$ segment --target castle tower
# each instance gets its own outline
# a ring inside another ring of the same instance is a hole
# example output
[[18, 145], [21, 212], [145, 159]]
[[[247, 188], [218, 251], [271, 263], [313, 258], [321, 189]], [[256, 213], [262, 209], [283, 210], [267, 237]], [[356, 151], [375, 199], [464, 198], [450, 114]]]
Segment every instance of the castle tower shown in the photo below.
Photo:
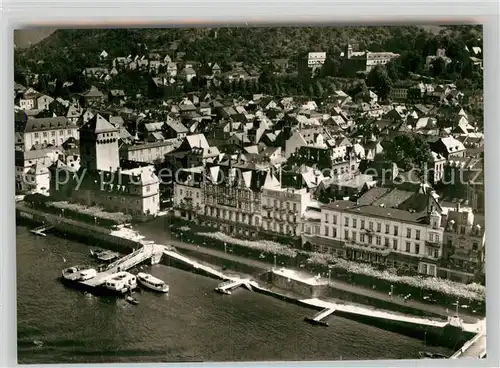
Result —
[[81, 166], [89, 170], [115, 171], [120, 167], [118, 141], [119, 135], [119, 130], [100, 115], [97, 114], [80, 128], [80, 146]]
[[353, 51], [353, 46], [351, 44], [347, 44], [345, 47], [344, 53], [344, 57], [348, 59], [350, 59], [352, 55]]

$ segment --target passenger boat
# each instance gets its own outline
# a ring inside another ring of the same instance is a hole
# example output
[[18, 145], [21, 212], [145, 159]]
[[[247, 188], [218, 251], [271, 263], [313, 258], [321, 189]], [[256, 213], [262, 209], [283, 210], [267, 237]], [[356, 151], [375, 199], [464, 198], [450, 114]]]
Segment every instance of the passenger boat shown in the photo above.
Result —
[[90, 251], [92, 257], [94, 257], [100, 261], [103, 262], [111, 262], [118, 258], [119, 254], [115, 252], [104, 250], [95, 249]]
[[62, 276], [63, 280], [72, 282], [89, 280], [96, 276], [97, 272], [95, 269], [84, 266], [75, 266], [64, 269], [62, 272]]
[[146, 273], [141, 272], [137, 274], [137, 278], [140, 284], [154, 291], [165, 293], [169, 293], [169, 285], [167, 284], [163, 281], [151, 275]]
[[137, 287], [137, 278], [132, 274], [128, 272], [122, 271], [112, 275], [111, 277], [107, 279], [105, 284], [106, 288], [114, 292], [118, 292], [123, 294], [132, 290]]
[[135, 305], [139, 304], [139, 301], [135, 298], [129, 295], [127, 295], [125, 299], [126, 299], [126, 301], [130, 303]]
[[448, 356], [441, 354], [437, 353], [433, 353], [425, 351], [420, 351], [419, 353], [420, 359], [448, 359]]

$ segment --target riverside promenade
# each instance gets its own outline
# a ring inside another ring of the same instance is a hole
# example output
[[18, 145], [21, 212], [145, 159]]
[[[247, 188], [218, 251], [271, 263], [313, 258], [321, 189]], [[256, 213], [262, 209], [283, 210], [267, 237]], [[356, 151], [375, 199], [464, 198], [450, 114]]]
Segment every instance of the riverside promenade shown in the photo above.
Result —
[[[333, 288], [341, 291], [364, 296], [392, 303], [404, 307], [409, 307], [445, 317], [452, 316], [456, 311], [456, 306], [451, 305], [448, 307], [440, 305], [426, 303], [416, 300], [408, 300], [406, 301], [402, 298], [395, 295], [392, 298], [386, 293], [371, 289], [336, 280], [330, 280], [329, 285]], [[245, 257], [203, 246], [179, 241], [167, 230], [160, 234], [147, 228], [141, 227], [140, 232], [149, 239], [164, 242], [169, 244], [181, 251], [184, 250], [204, 254], [234, 262], [248, 265], [264, 271], [269, 271], [273, 266], [273, 264]], [[480, 319], [463, 309], [459, 309], [460, 317], [467, 323], [474, 324]]]

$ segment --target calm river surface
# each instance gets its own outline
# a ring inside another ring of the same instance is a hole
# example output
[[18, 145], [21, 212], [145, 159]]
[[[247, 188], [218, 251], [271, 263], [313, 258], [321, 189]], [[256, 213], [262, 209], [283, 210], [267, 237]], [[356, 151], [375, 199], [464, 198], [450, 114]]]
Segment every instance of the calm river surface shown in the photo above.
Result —
[[[19, 363], [89, 363], [134, 362], [213, 361], [380, 359], [418, 359], [418, 351], [425, 350], [444, 353], [452, 353], [449, 349], [425, 347], [422, 341], [335, 316], [329, 318], [330, 327], [311, 326], [302, 320], [307, 315], [312, 315], [314, 311], [269, 297], [244, 290], [237, 290], [230, 296], [223, 296], [212, 291], [219, 281], [161, 265], [153, 266], [149, 272], [170, 283], [170, 295], [163, 295], [147, 292], [137, 294], [141, 304], [133, 307], [124, 300], [111, 297], [87, 297], [81, 292], [64, 287], [58, 279], [62, 269], [71, 265], [89, 263], [89, 246], [53, 236], [37, 237], [29, 233], [27, 227], [17, 227], [17, 276], [18, 354]], [[35, 345], [35, 341], [44, 343], [40, 346]]]

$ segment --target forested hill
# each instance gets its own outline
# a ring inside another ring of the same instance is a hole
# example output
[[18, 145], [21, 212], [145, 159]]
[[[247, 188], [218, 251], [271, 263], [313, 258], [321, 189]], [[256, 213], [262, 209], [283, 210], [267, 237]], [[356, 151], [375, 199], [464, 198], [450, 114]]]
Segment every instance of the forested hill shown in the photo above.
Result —
[[147, 51], [160, 50], [167, 54], [174, 42], [177, 46], [177, 51], [186, 52], [185, 59], [205, 62], [210, 61], [223, 62], [242, 61], [248, 64], [259, 64], [273, 58], [288, 58], [307, 51], [327, 51], [331, 55], [339, 55], [347, 42], [354, 44], [358, 50], [403, 52], [427, 47], [429, 38], [442, 37], [457, 38], [469, 45], [481, 37], [481, 27], [447, 26], [436, 27], [416, 26], [387, 26], [383, 27], [245, 27], [209, 29], [205, 28], [182, 29], [178, 28], [160, 29], [65, 29], [59, 30], [38, 44], [26, 50], [16, 52], [16, 68], [28, 68], [35, 72], [39, 61], [43, 60], [43, 72], [63, 78], [73, 73], [75, 68], [79, 69], [92, 66], [101, 50], [106, 50], [111, 57], [124, 56], [144, 53], [147, 44]]

